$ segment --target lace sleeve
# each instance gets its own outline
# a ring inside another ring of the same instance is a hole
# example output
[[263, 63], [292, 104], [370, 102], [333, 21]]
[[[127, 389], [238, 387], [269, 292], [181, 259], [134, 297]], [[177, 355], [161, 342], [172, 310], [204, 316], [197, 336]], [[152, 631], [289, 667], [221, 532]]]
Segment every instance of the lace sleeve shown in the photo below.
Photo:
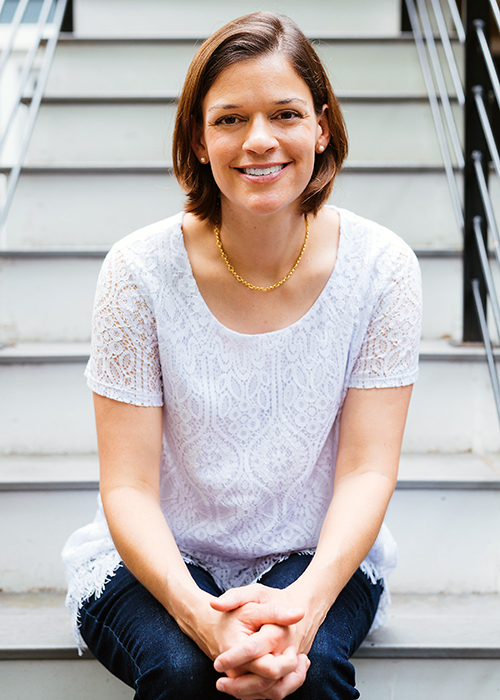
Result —
[[89, 387], [98, 394], [115, 400], [140, 406], [163, 406], [162, 383], [155, 318], [151, 309], [152, 305], [134, 278], [131, 266], [127, 265], [122, 252], [116, 249], [110, 253], [105, 260], [98, 280], [94, 309], [90, 360], [85, 373]]
[[400, 250], [395, 261], [393, 256], [381, 263], [379, 267], [392, 266], [382, 275], [387, 281], [377, 301], [349, 381], [349, 386], [355, 388], [382, 388], [409, 385], [416, 381], [418, 374], [418, 363], [421, 322], [421, 280], [419, 266], [414, 252], [406, 246]]

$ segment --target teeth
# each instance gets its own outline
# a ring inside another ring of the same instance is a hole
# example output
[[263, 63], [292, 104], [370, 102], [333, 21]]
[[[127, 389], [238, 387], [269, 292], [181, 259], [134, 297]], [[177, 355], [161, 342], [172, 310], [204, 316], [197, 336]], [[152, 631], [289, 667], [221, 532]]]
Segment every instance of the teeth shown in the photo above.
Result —
[[277, 172], [283, 169], [285, 166], [284, 164], [282, 165], [273, 166], [265, 168], [243, 168], [243, 172], [248, 175], [260, 176], [267, 175]]

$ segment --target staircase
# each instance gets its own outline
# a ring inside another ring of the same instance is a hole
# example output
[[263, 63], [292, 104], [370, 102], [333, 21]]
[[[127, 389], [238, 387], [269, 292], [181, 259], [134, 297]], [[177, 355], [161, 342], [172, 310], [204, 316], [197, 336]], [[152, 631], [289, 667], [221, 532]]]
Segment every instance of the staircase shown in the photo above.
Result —
[[[131, 700], [133, 692], [106, 672], [88, 654], [78, 659], [63, 604], [65, 579], [59, 551], [70, 532], [94, 518], [98, 472], [91, 396], [82, 375], [89, 349], [91, 312], [96, 279], [106, 249], [125, 234], [180, 210], [183, 198], [168, 166], [176, 95], [190, 60], [201, 39], [228, 19], [258, 9], [276, 9], [290, 15], [317, 44], [343, 106], [351, 143], [351, 154], [334, 190], [331, 201], [392, 228], [410, 243], [420, 258], [424, 288], [424, 316], [420, 379], [415, 388], [404, 443], [400, 480], [386, 519], [400, 546], [400, 566], [391, 579], [393, 601], [387, 627], [370, 636], [355, 656], [358, 686], [365, 700], [471, 700], [500, 698], [500, 436], [483, 348], [461, 346], [461, 242], [454, 218], [413, 39], [401, 33], [399, 0], [311, 0], [263, 1], [189, 0], [183, 4], [169, 0], [74, 0], [75, 32], [61, 38], [29, 151], [9, 217], [0, 256], [0, 367], [0, 693], [7, 700]], [[493, 181], [493, 198], [500, 211], [499, 182]], [[8, 172], [9, 162], [3, 162], [0, 174]], [[453, 45], [460, 62], [461, 46]]]

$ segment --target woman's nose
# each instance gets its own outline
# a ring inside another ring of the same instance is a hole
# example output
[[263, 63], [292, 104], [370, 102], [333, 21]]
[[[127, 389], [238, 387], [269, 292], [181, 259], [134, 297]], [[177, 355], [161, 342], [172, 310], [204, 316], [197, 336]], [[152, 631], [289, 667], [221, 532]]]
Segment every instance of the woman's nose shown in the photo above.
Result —
[[250, 122], [243, 147], [246, 150], [258, 153], [263, 153], [278, 147], [278, 141], [273, 133], [272, 126], [266, 118], [258, 117]]

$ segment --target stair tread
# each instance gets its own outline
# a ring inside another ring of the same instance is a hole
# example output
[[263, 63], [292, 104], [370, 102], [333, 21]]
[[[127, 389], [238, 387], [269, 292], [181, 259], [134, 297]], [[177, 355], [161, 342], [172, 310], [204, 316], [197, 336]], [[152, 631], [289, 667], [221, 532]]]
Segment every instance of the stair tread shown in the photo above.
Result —
[[[51, 343], [22, 343], [10, 343], [0, 346], [0, 363], [10, 363], [60, 361], [87, 361], [91, 345], [85, 342]], [[433, 340], [422, 340], [420, 344], [420, 356], [422, 360], [465, 361], [486, 361], [484, 347], [480, 344], [473, 344], [459, 345], [451, 342], [447, 339], [435, 339]], [[500, 358], [500, 347], [494, 350], [496, 356]], [[442, 251], [436, 251], [439, 258]], [[450, 251], [451, 256], [454, 251]]]
[[[496, 454], [481, 455], [472, 453], [454, 454], [427, 454], [401, 454], [398, 489], [500, 489], [500, 455]], [[96, 454], [54, 455], [8, 455], [0, 456], [0, 490], [96, 489], [99, 477], [98, 458]]]
[[[412, 658], [416, 657], [479, 658], [500, 658], [500, 595], [395, 595], [387, 616], [387, 626], [371, 633], [357, 653], [357, 657], [387, 657]], [[68, 615], [63, 603], [64, 595], [60, 593], [36, 593], [30, 594], [0, 594], [0, 659], [53, 658], [75, 658], [76, 646], [72, 636]]]

